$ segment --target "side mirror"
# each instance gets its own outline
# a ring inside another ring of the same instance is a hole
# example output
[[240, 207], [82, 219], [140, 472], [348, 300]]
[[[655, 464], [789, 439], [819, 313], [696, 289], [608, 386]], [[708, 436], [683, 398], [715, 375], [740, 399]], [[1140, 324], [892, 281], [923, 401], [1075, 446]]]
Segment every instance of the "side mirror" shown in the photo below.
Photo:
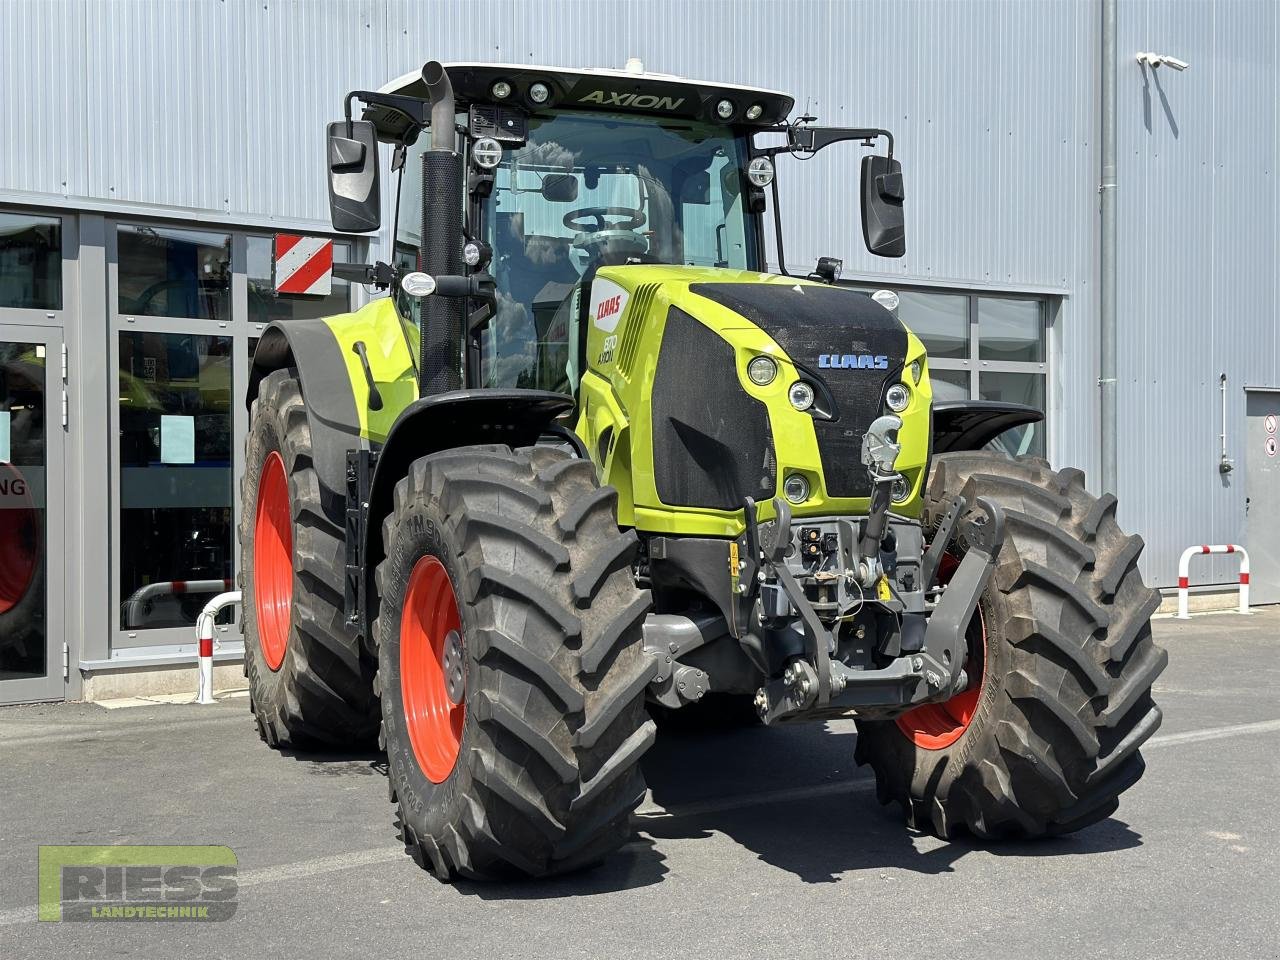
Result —
[[381, 225], [381, 210], [376, 129], [371, 121], [343, 121], [328, 124], [327, 130], [327, 158], [329, 174], [329, 200], [332, 224], [337, 232], [364, 233], [378, 230]]
[[559, 173], [548, 173], [542, 177], [541, 193], [544, 199], [550, 202], [557, 202], [564, 203], [576, 201], [578, 197], [578, 179], [573, 174]]
[[864, 240], [867, 250], [878, 256], [900, 258], [906, 254], [903, 201], [904, 197], [903, 180], [900, 162], [889, 157], [870, 155], [863, 158], [861, 170], [861, 206]]

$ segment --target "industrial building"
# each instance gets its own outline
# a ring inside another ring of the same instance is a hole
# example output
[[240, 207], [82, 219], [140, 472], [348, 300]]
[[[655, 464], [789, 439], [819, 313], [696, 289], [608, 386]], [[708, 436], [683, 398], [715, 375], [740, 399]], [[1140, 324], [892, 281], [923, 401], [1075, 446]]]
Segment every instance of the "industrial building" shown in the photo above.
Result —
[[[926, 341], [940, 392], [1035, 403], [1047, 420], [1011, 440], [1020, 450], [1085, 470], [1092, 490], [1103, 489], [1103, 391], [1115, 391], [1115, 487], [1122, 525], [1144, 537], [1147, 582], [1173, 588], [1179, 555], [1189, 543], [1241, 543], [1252, 553], [1254, 601], [1280, 601], [1280, 510], [1274, 417], [1280, 407], [1280, 343], [1275, 324], [1280, 246], [1280, 80], [1276, 71], [1280, 8], [1269, 2], [1186, 0], [901, 3], [893, 0], [619, 0], [608, 2], [481, 0], [12, 0], [0, 6], [0, 70], [11, 116], [0, 149], [0, 702], [89, 698], [190, 687], [195, 617], [205, 600], [235, 578], [247, 372], [254, 340], [270, 320], [342, 312], [370, 294], [337, 280], [326, 298], [277, 296], [271, 283], [271, 238], [278, 232], [328, 235], [323, 134], [350, 89], [375, 89], [432, 59], [617, 67], [635, 56], [648, 70], [782, 90], [824, 124], [891, 128], [906, 173], [908, 255], [900, 261], [871, 258], [860, 240], [855, 150], [778, 161], [789, 268], [807, 273], [819, 256], [843, 257], [845, 282], [899, 292], [901, 318]], [[337, 237], [340, 260], [390, 259], [388, 236]], [[1103, 376], [1105, 293], [1114, 270], [1115, 377]], [[1235, 585], [1236, 557], [1217, 557], [1194, 569], [1197, 584]], [[218, 670], [239, 673], [239, 632], [220, 629]], [[1104, 83], [1104, 17], [1115, 16], [1114, 84]], [[1114, 120], [1114, 182], [1103, 174], [1107, 120]], [[1115, 215], [1113, 243], [1101, 212], [1106, 189]]]

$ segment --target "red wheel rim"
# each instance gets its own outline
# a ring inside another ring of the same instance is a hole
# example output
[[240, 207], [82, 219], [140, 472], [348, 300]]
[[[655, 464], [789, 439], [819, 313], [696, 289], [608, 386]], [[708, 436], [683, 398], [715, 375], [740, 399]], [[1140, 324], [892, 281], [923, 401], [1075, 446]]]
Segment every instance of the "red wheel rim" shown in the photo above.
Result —
[[[969, 680], [967, 689], [942, 702], [924, 704], [901, 715], [896, 721], [898, 728], [918, 747], [929, 750], [939, 750], [950, 746], [960, 739], [970, 725], [977, 710], [984, 682], [986, 638], [985, 625], [980, 607], [967, 629], [969, 655], [965, 667]], [[958, 565], [958, 559], [950, 554], [945, 554], [939, 567], [938, 581], [946, 584]]]
[[254, 532], [254, 594], [259, 640], [265, 661], [272, 672], [279, 670], [284, 660], [290, 628], [293, 589], [292, 534], [288, 482], [282, 458], [278, 452], [273, 451], [266, 458], [259, 483]]
[[26, 594], [35, 576], [39, 561], [39, 518], [21, 473], [10, 465], [1, 465], [8, 482], [0, 486], [8, 495], [5, 499], [11, 501], [0, 500], [0, 614], [7, 612], [18, 604]]
[[402, 615], [400, 633], [400, 657], [401, 689], [406, 726], [413, 752], [422, 771], [432, 783], [442, 783], [450, 776], [458, 758], [465, 716], [464, 673], [460, 618], [455, 594], [446, 570], [437, 558], [425, 555], [419, 559], [411, 572]]

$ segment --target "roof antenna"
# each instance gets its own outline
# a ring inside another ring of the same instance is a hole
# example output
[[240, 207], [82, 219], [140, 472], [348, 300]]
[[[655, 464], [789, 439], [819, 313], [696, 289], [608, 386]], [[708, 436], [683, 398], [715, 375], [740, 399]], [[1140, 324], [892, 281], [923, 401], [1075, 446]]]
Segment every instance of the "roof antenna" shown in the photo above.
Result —
[[644, 73], [644, 65], [641, 59], [637, 57], [629, 57], [626, 61], [624, 69], [626, 73], [640, 75]]

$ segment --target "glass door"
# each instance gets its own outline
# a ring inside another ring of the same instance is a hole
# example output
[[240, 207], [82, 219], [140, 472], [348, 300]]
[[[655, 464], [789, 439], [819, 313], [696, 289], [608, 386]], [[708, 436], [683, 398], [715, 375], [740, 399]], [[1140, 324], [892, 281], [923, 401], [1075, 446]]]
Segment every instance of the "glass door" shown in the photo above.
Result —
[[62, 617], [62, 547], [63, 381], [61, 332], [57, 329], [0, 324], [0, 703], [61, 699], [64, 692]]

